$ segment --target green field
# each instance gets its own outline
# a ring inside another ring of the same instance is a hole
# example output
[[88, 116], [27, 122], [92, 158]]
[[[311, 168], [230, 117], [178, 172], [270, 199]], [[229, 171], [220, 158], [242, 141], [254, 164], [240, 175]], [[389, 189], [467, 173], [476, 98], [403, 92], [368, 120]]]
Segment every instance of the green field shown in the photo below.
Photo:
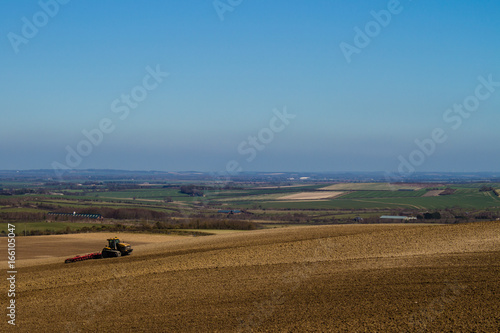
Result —
[[[500, 207], [500, 198], [492, 192], [479, 192], [477, 184], [469, 184], [462, 186], [454, 186], [457, 190], [454, 194], [450, 195], [431, 197], [424, 197], [425, 189], [410, 191], [397, 191], [380, 190], [382, 188], [387, 188], [388, 184], [382, 183], [354, 183], [352, 187], [362, 188], [365, 190], [353, 190], [335, 199], [327, 199], [319, 201], [283, 202], [277, 199], [285, 195], [302, 192], [306, 190], [313, 191], [319, 188], [325, 188], [324, 184], [304, 187], [289, 187], [266, 189], [208, 191], [205, 197], [193, 197], [180, 193], [178, 189], [166, 188], [148, 188], [124, 191], [95, 192], [95, 196], [88, 196], [84, 198], [76, 196], [41, 196], [37, 195], [19, 196], [19, 198], [27, 199], [35, 205], [41, 203], [73, 208], [106, 207], [117, 209], [122, 208], [145, 208], [165, 212], [175, 212], [181, 210], [192, 209], [193, 204], [199, 202], [237, 209], [319, 210], [330, 209], [387, 209], [408, 208], [424, 210], [458, 207], [481, 209]], [[29, 208], [3, 207], [0, 212], [36, 212], [45, 211], [35, 208]], [[171, 197], [175, 202], [170, 204], [163, 201], [167, 197]], [[351, 184], [336, 184], [337, 189], [340, 185], [346, 186]], [[367, 190], [368, 188], [378, 188], [379, 190]]]
[[277, 200], [287, 194], [280, 193], [276, 193], [274, 194], [250, 195], [240, 196], [236, 197], [218, 198], [220, 197], [214, 198], [212, 200], [229, 201], [266, 201]]
[[165, 188], [167, 189], [159, 188], [153, 188], [149, 189], [142, 189], [122, 191], [117, 191], [101, 192], [97, 193], [99, 198], [126, 199], [133, 199], [134, 197], [137, 199], [142, 199], [162, 201], [169, 197], [176, 201], [183, 200], [188, 200], [192, 198], [189, 195], [181, 193], [178, 189]]
[[[100, 200], [93, 198], [92, 200], [88, 199], [74, 199], [68, 196], [58, 197], [56, 199], [37, 197], [28, 197], [28, 202], [34, 205], [41, 204], [57, 205], [59, 207], [69, 207], [77, 209], [89, 208], [89, 207], [118, 209], [123, 208], [144, 208], [164, 212], [173, 212], [178, 211], [177, 204], [171, 204], [167, 205], [163, 203], [154, 202], [128, 201], [123, 202], [121, 201], [114, 202], [109, 200], [110, 199]], [[47, 210], [42, 210], [35, 208], [19, 208], [19, 211], [47, 212]], [[13, 210], [18, 208], [6, 208], [7, 209], [0, 209], [0, 212], [7, 212], [12, 209]]]
[[[500, 208], [500, 198], [494, 195], [490, 192], [479, 192], [473, 189], [460, 189], [452, 195], [432, 197], [380, 197], [386, 195], [390, 195], [382, 192], [378, 193], [379, 197], [362, 197], [362, 192], [359, 193], [355, 192], [332, 200], [311, 202], [258, 202], [259, 208], [272, 209], [297, 209], [301, 210], [316, 209], [387, 209], [404, 208], [426, 210], [459, 207], [475, 209]], [[250, 209], [256, 204], [251, 202], [242, 201], [233, 203], [234, 207]], [[376, 195], [372, 191], [366, 195]], [[422, 195], [422, 191], [418, 191]]]
[[28, 212], [35, 213], [44, 212], [44, 210], [42, 210], [35, 208], [21, 207], [23, 208], [6, 208], [0, 209], [0, 213], [4, 213], [19, 212]]
[[486, 186], [494, 188], [500, 188], [500, 183], [488, 183], [481, 182], [477, 183], [472, 183], [460, 184], [459, 187], [462, 188], [478, 189], [484, 186]]
[[[47, 218], [42, 214], [32, 214], [53, 211], [80, 211], [91, 212], [103, 208], [110, 208], [118, 211], [103, 209], [99, 212], [112, 224], [119, 224], [124, 220], [130, 222], [148, 222], [153, 223], [195, 219], [248, 220], [278, 225], [313, 223], [350, 223], [354, 217], [377, 217], [384, 214], [408, 213], [415, 215], [450, 208], [454, 210], [453, 215], [448, 212], [446, 217], [457, 216], [461, 219], [469, 219], [467, 213], [471, 216], [492, 216], [491, 211], [497, 210], [495, 217], [500, 216], [500, 197], [493, 191], [485, 191], [484, 186], [500, 188], [500, 185], [491, 183], [441, 184], [404, 184], [372, 183], [333, 183], [320, 182], [305, 186], [276, 186], [272, 183], [236, 183], [226, 188], [217, 188], [217, 183], [191, 183], [199, 188], [207, 188], [204, 192], [204, 197], [193, 197], [180, 192], [180, 188], [161, 184], [137, 188], [137, 185], [118, 182], [109, 187], [87, 188], [83, 191], [67, 182], [44, 193], [63, 193], [66, 195], [36, 194], [32, 190], [23, 195], [0, 196], [0, 212], [6, 221], [28, 221], [27, 230], [45, 231], [49, 229], [55, 232], [72, 230], [94, 225], [72, 222], [30, 223]], [[335, 193], [331, 191], [343, 191], [343, 195], [323, 199], [279, 200], [285, 196], [301, 193]], [[443, 189], [450, 187], [457, 190], [451, 195], [424, 197], [430, 187]], [[217, 212], [222, 209], [239, 209], [245, 211], [240, 215], [229, 216]], [[148, 211], [160, 212], [163, 214], [153, 214]], [[167, 202], [166, 198], [171, 198], [173, 202]], [[34, 188], [41, 185], [33, 184]], [[24, 228], [24, 222], [20, 227]]]
[[[170, 197], [175, 201], [186, 201], [201, 200], [201, 198], [194, 197], [181, 193], [179, 189], [167, 188], [156, 188], [152, 188], [121, 191], [97, 192], [94, 197], [100, 198], [121, 199], [130, 200], [133, 198], [144, 200], [152, 200], [163, 201], [165, 198]], [[232, 190], [214, 189], [205, 191], [205, 197], [213, 199], [238, 198], [238, 197], [264, 195], [279, 193], [292, 193], [307, 190], [314, 190], [321, 186], [305, 186], [303, 187], [287, 187], [275, 189], [250, 189]]]

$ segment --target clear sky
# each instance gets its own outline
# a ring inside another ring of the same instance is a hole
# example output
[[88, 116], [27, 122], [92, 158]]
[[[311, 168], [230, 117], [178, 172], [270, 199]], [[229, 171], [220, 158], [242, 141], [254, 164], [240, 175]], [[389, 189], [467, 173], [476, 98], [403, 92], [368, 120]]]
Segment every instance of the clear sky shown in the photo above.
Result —
[[4, 0], [0, 5], [0, 111], [0, 169], [100, 168], [178, 171], [192, 170], [222, 172], [230, 169], [250, 171], [500, 171], [500, 41], [500, 2], [496, 0], [464, 1], [411, 0], [391, 1], [278, 0], [106, 1], [45, 0], [35, 1]]

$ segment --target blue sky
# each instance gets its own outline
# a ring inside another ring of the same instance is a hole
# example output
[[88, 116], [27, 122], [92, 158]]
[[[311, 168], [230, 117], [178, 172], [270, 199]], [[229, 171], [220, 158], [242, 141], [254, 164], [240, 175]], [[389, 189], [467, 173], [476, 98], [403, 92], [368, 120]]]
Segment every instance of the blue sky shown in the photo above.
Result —
[[[497, 143], [500, 139], [500, 86], [482, 87], [478, 77], [500, 83], [500, 42], [500, 3], [496, 1], [319, 1], [219, 0], [219, 13], [211, 0], [181, 1], [10, 1], [2, 1], [0, 15], [0, 109], [3, 115], [0, 125], [0, 169], [49, 169], [54, 167], [176, 171], [187, 170], [225, 172], [230, 161], [237, 163], [239, 171], [498, 171], [500, 163]], [[116, 99], [123, 108], [122, 96], [133, 93], [147, 92], [124, 119], [111, 106]], [[448, 109], [465, 101], [479, 102], [467, 116], [446, 113]], [[90, 142], [83, 132], [97, 130], [103, 119], [110, 120], [112, 129]], [[274, 116], [285, 111], [295, 117], [279, 124], [279, 132], [269, 128]], [[150, 77], [145, 80], [155, 89], [145, 90], [143, 83], [149, 72], [147, 68], [169, 74], [156, 81]], [[434, 129], [441, 129], [446, 139], [436, 143], [432, 136]], [[357, 52], [346, 57], [340, 43], [357, 48]], [[364, 45], [355, 44], [358, 30], [365, 34]], [[477, 88], [484, 97], [480, 100], [474, 97]], [[378, 23], [371, 12], [377, 13], [383, 19]], [[419, 147], [414, 140], [429, 144]], [[258, 138], [254, 146], [249, 137]], [[79, 155], [68, 158], [69, 151]]]

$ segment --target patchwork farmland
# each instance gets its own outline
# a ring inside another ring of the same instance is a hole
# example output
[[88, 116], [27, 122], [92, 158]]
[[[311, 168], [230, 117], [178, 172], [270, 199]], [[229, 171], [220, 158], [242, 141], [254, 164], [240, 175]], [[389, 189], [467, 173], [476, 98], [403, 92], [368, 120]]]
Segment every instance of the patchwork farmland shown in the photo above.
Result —
[[[0, 198], [0, 236], [9, 233], [9, 226], [15, 225], [18, 270], [22, 272], [17, 283], [17, 320], [21, 331], [212, 331], [226, 332], [277, 331], [474, 331], [495, 332], [499, 320], [496, 294], [499, 288], [500, 200], [495, 190], [500, 184], [468, 183], [393, 184], [366, 182], [347, 183], [245, 181], [222, 185], [214, 181], [149, 182], [114, 179], [110, 181], [50, 183], [11, 182]], [[133, 255], [117, 258], [95, 259], [65, 264], [65, 259], [101, 251], [109, 238], [116, 236], [133, 246]], [[411, 216], [403, 223], [380, 219], [382, 215]], [[126, 313], [115, 305], [127, 299], [128, 308]], [[5, 266], [7, 258], [4, 251], [0, 264]], [[431, 311], [438, 303], [439, 311]]]

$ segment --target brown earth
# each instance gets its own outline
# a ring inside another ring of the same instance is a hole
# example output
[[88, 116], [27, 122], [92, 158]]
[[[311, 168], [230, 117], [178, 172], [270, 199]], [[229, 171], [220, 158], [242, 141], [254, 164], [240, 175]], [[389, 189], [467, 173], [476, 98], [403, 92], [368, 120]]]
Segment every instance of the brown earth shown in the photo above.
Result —
[[421, 197], [434, 197], [438, 196], [442, 193], [446, 191], [447, 190], [431, 190], [427, 192]]
[[[186, 238], [139, 246], [130, 257], [86, 261], [72, 264], [52, 263], [51, 259], [39, 259], [19, 270], [17, 285], [17, 329], [22, 332], [236, 332], [264, 331], [283, 332], [498, 332], [500, 324], [500, 222], [433, 226], [411, 225], [365, 225], [300, 227], [253, 231], [235, 234]], [[7, 296], [5, 292], [0, 297], [1, 304], [6, 304]], [[5, 319], [1, 324], [0, 331], [7, 326]], [[1, 248], [7, 243], [2, 239]]]

